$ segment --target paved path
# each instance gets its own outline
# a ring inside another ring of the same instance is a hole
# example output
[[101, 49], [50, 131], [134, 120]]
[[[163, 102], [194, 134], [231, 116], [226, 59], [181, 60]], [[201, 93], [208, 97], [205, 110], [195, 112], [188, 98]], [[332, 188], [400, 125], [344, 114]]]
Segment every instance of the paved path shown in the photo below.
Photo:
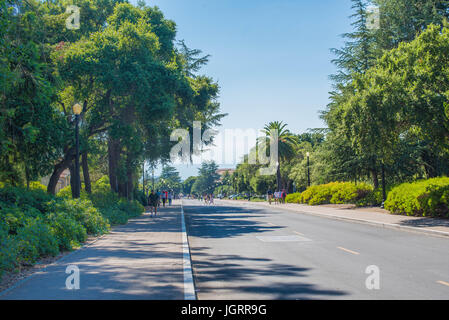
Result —
[[[186, 217], [193, 267], [198, 298], [203, 299], [449, 299], [449, 239], [376, 226], [326, 218], [287, 210], [281, 206], [271, 207], [248, 203], [217, 202], [216, 206], [206, 206], [197, 201], [184, 201], [184, 210]], [[380, 290], [371, 290], [365, 285], [370, 274], [366, 273], [368, 266], [378, 266]]]
[[[47, 268], [42, 272], [36, 274], [11, 290], [0, 296], [0, 299], [147, 299], [155, 300], [162, 299], [184, 299], [184, 280], [181, 223], [181, 209], [179, 205], [162, 210], [160, 217], [153, 218], [148, 215], [144, 215], [139, 218], [130, 220], [129, 224], [117, 227], [110, 233], [89, 246], [71, 253]], [[67, 265], [77, 265], [80, 271], [80, 290], [68, 290], [65, 285], [66, 279], [69, 275], [65, 273]]]

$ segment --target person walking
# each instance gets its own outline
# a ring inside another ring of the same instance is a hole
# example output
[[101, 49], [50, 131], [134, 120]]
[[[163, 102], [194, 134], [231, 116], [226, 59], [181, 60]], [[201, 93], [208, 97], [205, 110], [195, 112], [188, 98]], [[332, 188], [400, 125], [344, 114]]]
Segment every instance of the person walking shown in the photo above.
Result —
[[276, 203], [277, 205], [280, 198], [279, 191], [276, 191], [274, 194], [275, 205]]
[[267, 196], [269, 204], [271, 205], [272, 200], [273, 196], [273, 193], [270, 187], [267, 192]]
[[158, 189], [156, 193], [158, 197], [158, 207], [160, 207], [161, 197], [161, 193]]
[[282, 200], [282, 203], [285, 204], [286, 202], [285, 203], [287, 194], [285, 190], [286, 189], [282, 190], [281, 196]]
[[161, 196], [162, 200], [163, 207], [165, 207], [165, 206], [167, 199], [167, 192], [165, 191], [163, 191]]
[[155, 190], [152, 190], [148, 198], [148, 203], [150, 207], [151, 211], [151, 216], [156, 216], [157, 214], [157, 208], [159, 204], [159, 198], [158, 194], [153, 191]]
[[168, 194], [168, 203], [170, 207], [172, 205], [173, 195], [173, 191], [170, 191]]

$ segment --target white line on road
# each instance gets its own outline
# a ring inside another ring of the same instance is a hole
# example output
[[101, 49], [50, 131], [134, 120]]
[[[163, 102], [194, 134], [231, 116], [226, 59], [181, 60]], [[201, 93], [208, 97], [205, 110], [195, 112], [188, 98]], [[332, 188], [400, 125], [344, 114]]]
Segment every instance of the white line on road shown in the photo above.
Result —
[[184, 213], [182, 201], [181, 199], [181, 207], [182, 229], [182, 239], [183, 245], [182, 243], [183, 253], [183, 262], [184, 284], [184, 300], [196, 300], [196, 297], [192, 271], [189, 245], [186, 230]]
[[354, 251], [341, 247], [336, 247], [341, 250], [355, 255], [359, 255], [360, 253]]

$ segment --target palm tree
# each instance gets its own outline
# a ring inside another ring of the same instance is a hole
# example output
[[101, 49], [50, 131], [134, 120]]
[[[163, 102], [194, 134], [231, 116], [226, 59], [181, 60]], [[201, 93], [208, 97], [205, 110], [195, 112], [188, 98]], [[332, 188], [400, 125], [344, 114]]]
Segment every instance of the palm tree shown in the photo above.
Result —
[[281, 188], [281, 173], [280, 169], [281, 165], [281, 162], [288, 161], [295, 157], [295, 152], [298, 143], [297, 136], [293, 135], [286, 127], [288, 126], [281, 121], [274, 121], [265, 126], [262, 132], [265, 133], [266, 137], [262, 137], [259, 143], [263, 142], [261, 147], [259, 146], [259, 152], [264, 152], [268, 154], [270, 141], [273, 136], [275, 140], [277, 136], [278, 152], [278, 160], [276, 176], [278, 190], [282, 189]]

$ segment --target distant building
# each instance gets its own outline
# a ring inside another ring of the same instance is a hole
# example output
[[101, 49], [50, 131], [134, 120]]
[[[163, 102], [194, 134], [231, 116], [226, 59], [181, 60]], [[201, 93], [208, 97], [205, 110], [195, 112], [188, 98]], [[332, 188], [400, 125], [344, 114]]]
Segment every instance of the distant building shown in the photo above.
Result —
[[237, 170], [233, 169], [219, 169], [215, 172], [218, 174], [222, 177], [227, 173], [225, 172], [228, 172], [230, 176], [231, 175]]

